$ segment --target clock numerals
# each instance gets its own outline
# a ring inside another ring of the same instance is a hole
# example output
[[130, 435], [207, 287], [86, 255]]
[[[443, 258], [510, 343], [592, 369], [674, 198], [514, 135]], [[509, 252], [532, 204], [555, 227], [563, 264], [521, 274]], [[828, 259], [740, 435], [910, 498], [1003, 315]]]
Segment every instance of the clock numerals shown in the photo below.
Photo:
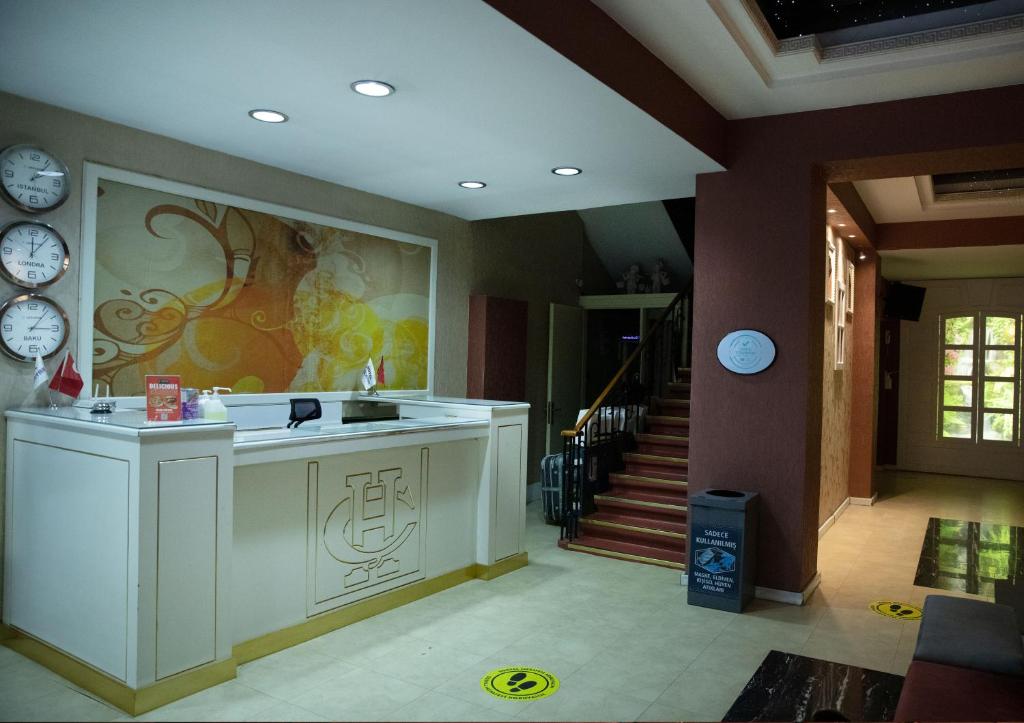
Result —
[[69, 252], [66, 243], [55, 229], [39, 222], [20, 221], [12, 223], [0, 230], [0, 275], [10, 282], [27, 288], [34, 289], [52, 284], [61, 278], [70, 264]]
[[64, 163], [48, 152], [37, 147], [22, 144], [9, 147], [0, 151], [0, 163], [3, 167], [3, 182], [0, 186], [0, 193], [8, 203], [24, 211], [35, 213], [48, 211], [58, 207], [66, 200], [69, 194], [68, 179], [68, 170]]
[[67, 316], [61, 307], [48, 298], [31, 294], [25, 294], [14, 298], [0, 305], [0, 321], [3, 331], [0, 335], [0, 351], [17, 360], [31, 362], [37, 355], [47, 359], [60, 351], [68, 338], [69, 328]]

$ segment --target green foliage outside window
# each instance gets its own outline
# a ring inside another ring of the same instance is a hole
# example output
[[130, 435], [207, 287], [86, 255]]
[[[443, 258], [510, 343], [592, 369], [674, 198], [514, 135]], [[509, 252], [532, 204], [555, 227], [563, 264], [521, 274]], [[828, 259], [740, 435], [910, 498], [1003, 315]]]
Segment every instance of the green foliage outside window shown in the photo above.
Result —
[[953, 317], [945, 319], [945, 343], [953, 345], [969, 345], [973, 344], [974, 338], [974, 322], [975, 320], [973, 316], [964, 316], [962, 317]]

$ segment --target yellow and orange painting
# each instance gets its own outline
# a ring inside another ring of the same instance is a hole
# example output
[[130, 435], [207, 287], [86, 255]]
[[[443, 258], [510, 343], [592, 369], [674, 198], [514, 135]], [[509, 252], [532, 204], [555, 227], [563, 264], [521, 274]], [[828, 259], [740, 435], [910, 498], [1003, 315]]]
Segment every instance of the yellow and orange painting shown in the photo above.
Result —
[[368, 359], [384, 360], [387, 389], [427, 389], [431, 263], [431, 247], [100, 179], [98, 188], [93, 328], [93, 378], [119, 396], [143, 395], [146, 374], [179, 374], [184, 387], [228, 386], [238, 393], [360, 391], [359, 376]]

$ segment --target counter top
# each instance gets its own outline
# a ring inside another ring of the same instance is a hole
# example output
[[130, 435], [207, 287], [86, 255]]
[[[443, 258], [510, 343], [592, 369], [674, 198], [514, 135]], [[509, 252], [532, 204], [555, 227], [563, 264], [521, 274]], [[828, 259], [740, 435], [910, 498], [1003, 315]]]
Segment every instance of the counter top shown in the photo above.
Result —
[[152, 434], [164, 434], [177, 431], [220, 430], [233, 429], [235, 425], [231, 422], [222, 422], [198, 419], [169, 422], [147, 422], [145, 410], [128, 409], [118, 410], [108, 414], [92, 414], [88, 408], [70, 406], [54, 408], [45, 407], [12, 409], [4, 413], [9, 418], [57, 423], [62, 425], [129, 436], [142, 436]]
[[497, 408], [506, 409], [521, 408], [525, 409], [529, 408], [529, 403], [478, 399], [469, 399], [440, 396], [423, 393], [409, 393], [411, 394], [381, 395], [374, 395], [364, 394], [357, 397], [361, 401], [401, 404], [411, 404], [419, 406], [458, 407], [477, 408]]
[[484, 420], [447, 416], [438, 417], [347, 423], [306, 423], [295, 429], [280, 428], [247, 430], [240, 430], [235, 433], [235, 448], [244, 448], [278, 446], [284, 444], [305, 444], [310, 442], [338, 440], [374, 436], [386, 436], [433, 431], [455, 428], [477, 427], [486, 428], [488, 423]]

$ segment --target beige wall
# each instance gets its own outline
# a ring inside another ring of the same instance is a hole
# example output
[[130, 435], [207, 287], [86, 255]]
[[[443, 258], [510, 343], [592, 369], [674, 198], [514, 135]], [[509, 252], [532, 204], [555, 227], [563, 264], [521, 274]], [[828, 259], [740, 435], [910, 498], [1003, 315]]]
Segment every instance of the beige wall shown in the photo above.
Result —
[[[83, 164], [86, 160], [314, 212], [434, 238], [438, 241], [437, 305], [434, 389], [437, 394], [464, 396], [467, 372], [468, 294], [487, 293], [529, 300], [530, 323], [528, 399], [534, 406], [531, 412], [531, 482], [544, 439], [543, 386], [546, 375], [547, 303], [575, 303], [577, 296], [576, 278], [586, 278], [588, 291], [604, 290], [610, 282], [587, 243], [577, 214], [570, 212], [471, 223], [449, 215], [293, 173], [14, 96], [0, 93], [0, 148], [15, 143], [36, 142], [66, 162], [72, 174], [70, 199], [60, 208], [39, 218], [57, 228], [69, 245], [72, 261], [66, 276], [44, 292], [63, 306], [73, 321], [68, 348], [76, 349], [80, 262], [81, 178]], [[32, 365], [17, 363], [0, 357], [0, 405], [3, 409], [43, 403], [45, 396], [31, 394]], [[0, 225], [27, 216], [0, 202]], [[0, 279], [0, 294], [5, 300], [19, 291]]]
[[902, 321], [900, 331], [900, 395], [898, 465], [903, 469], [971, 476], [1024, 480], [1024, 447], [998, 444], [970, 444], [937, 438], [937, 419], [939, 360], [939, 315], [990, 310], [1020, 313], [1024, 310], [1024, 278], [921, 281], [908, 282], [928, 288], [919, 322]]
[[[844, 369], [838, 370], [834, 368], [836, 352], [834, 339], [836, 316], [845, 312], [837, 304], [826, 306], [824, 323], [821, 458], [821, 473], [818, 521], [819, 526], [825, 522], [848, 497], [850, 440], [850, 425], [852, 380], [851, 317], [846, 318], [845, 359]], [[851, 249], [847, 246], [844, 258], [850, 258]], [[856, 296], [854, 308], [856, 314]]]

